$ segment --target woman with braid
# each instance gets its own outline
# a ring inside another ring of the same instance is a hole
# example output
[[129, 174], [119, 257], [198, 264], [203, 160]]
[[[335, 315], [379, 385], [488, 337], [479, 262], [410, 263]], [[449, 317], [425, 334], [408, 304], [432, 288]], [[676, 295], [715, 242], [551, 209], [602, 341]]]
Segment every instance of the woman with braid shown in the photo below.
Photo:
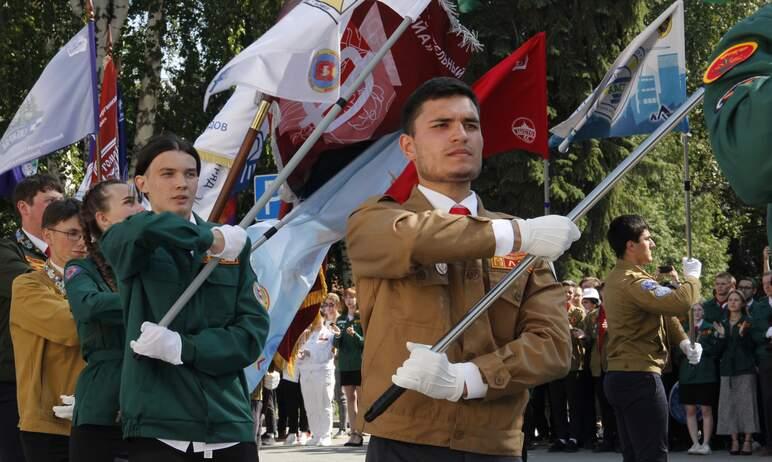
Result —
[[120, 457], [127, 458], [128, 451], [123, 440], [119, 419], [119, 391], [125, 334], [122, 308], [113, 272], [106, 262], [99, 248], [99, 239], [108, 227], [143, 210], [132, 189], [125, 183], [115, 180], [108, 180], [96, 184], [84, 197], [80, 215], [88, 257], [70, 261], [65, 268], [65, 285], [80, 340], [81, 354], [87, 365], [78, 378], [75, 394], [75, 404], [70, 442], [70, 461], [105, 461]]

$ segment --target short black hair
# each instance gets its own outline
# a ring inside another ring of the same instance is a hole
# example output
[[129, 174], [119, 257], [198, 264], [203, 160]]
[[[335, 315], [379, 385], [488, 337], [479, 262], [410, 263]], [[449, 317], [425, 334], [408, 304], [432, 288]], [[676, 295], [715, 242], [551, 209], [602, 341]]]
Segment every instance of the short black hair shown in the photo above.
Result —
[[18, 215], [18, 210], [17, 205], [19, 201], [23, 201], [29, 204], [32, 204], [36, 195], [41, 192], [46, 192], [50, 190], [54, 190], [64, 195], [64, 189], [60, 181], [52, 175], [45, 173], [39, 174], [35, 174], [25, 178], [15, 186], [12, 196], [12, 201], [14, 209]]
[[152, 137], [137, 154], [137, 159], [135, 171], [135, 175], [145, 175], [149, 166], [156, 157], [162, 153], [168, 151], [181, 151], [189, 154], [196, 160], [196, 171], [200, 176], [201, 166], [201, 162], [199, 154], [192, 143], [172, 133], [168, 132]]
[[44, 211], [42, 218], [42, 228], [50, 228], [61, 222], [77, 216], [79, 215], [81, 201], [71, 198], [64, 199], [52, 202], [48, 205]]
[[415, 127], [414, 123], [420, 112], [422, 105], [427, 101], [446, 98], [454, 96], [463, 96], [469, 98], [477, 109], [478, 115], [480, 111], [479, 104], [477, 97], [473, 90], [464, 82], [455, 78], [447, 77], [435, 77], [423, 83], [410, 95], [405, 103], [402, 111], [401, 124], [402, 131], [407, 134], [413, 136]]
[[650, 230], [649, 226], [641, 216], [635, 215], [622, 215], [612, 220], [607, 235], [608, 242], [618, 258], [624, 257], [627, 241], [638, 242], [641, 236], [645, 230]]

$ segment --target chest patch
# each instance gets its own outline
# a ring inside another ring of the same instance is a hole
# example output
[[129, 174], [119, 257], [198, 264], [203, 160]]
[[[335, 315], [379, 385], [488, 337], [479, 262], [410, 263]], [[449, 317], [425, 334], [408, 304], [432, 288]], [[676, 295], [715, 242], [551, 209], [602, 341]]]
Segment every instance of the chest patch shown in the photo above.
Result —
[[268, 311], [270, 307], [270, 295], [266, 288], [260, 285], [259, 283], [255, 282], [253, 286], [253, 292], [256, 300]]
[[715, 58], [705, 72], [703, 78], [703, 83], [708, 84], [715, 82], [732, 69], [752, 56], [756, 51], [758, 47], [758, 43], [754, 41], [749, 41], [734, 45], [727, 49]]
[[[240, 263], [238, 258], [230, 260], [226, 259], [220, 259], [218, 263], [220, 265], [232, 266], [239, 265]], [[208, 255], [204, 257], [203, 262], [205, 264], [215, 258], [215, 257], [210, 256]]]
[[[508, 271], [514, 268], [525, 258], [526, 254], [523, 252], [514, 252], [504, 256], [495, 256], [490, 259], [491, 268], [499, 270], [506, 270]], [[532, 272], [531, 267], [527, 271]]]
[[715, 112], [719, 112], [724, 105], [735, 93], [738, 88], [745, 86], [750, 86], [760, 79], [762, 83], [770, 77], [768, 76], [757, 75], [746, 79], [737, 83], [733, 86], [720, 98], [715, 107]]

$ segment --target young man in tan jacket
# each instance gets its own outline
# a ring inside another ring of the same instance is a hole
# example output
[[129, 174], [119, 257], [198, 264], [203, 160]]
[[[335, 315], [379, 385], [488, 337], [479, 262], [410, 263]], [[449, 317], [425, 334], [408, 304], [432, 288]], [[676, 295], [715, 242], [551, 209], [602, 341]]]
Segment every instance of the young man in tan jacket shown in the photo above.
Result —
[[[520, 461], [523, 438], [521, 429], [529, 388], [566, 375], [570, 364], [571, 348], [564, 293], [548, 261], [558, 258], [580, 234], [570, 219], [554, 216], [523, 220], [486, 210], [469, 187], [481, 170], [482, 138], [477, 100], [470, 88], [456, 79], [438, 78], [426, 82], [410, 96], [403, 111], [403, 131], [399, 144], [408, 159], [416, 164], [419, 184], [403, 204], [387, 196], [371, 198], [350, 216], [347, 238], [366, 341], [363, 354], [361, 406], [366, 409], [393, 383], [409, 390], [375, 421], [364, 425], [360, 416], [357, 428], [371, 434], [367, 457], [368, 462], [399, 460], [453, 460]], [[540, 257], [518, 281], [443, 354], [431, 352], [427, 345], [433, 344], [527, 253]]]
[[612, 220], [608, 233], [608, 240], [619, 260], [606, 278], [603, 294], [608, 327], [608, 370], [604, 382], [604, 390], [617, 418], [619, 435], [625, 461], [646, 462], [665, 462], [667, 457], [668, 405], [660, 374], [668, 360], [672, 346], [678, 345], [692, 365], [699, 363], [703, 348], [697, 342], [692, 347], [676, 316], [687, 315], [690, 307], [699, 300], [701, 264], [697, 259], [683, 259], [684, 279], [676, 289], [661, 285], [642, 268], [653, 261], [651, 250], [655, 247], [648, 225], [642, 217], [635, 215], [623, 215]]

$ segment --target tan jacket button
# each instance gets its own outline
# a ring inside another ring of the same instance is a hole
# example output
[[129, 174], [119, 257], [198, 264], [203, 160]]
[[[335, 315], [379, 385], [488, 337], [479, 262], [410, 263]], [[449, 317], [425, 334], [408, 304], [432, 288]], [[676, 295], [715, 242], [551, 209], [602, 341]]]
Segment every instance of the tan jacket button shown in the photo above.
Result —
[[466, 278], [471, 280], [475, 280], [479, 279], [480, 275], [479, 271], [475, 270], [471, 270], [466, 273]]
[[502, 375], [498, 375], [495, 379], [495, 384], [501, 386], [505, 384], [506, 383], [506, 379]]

